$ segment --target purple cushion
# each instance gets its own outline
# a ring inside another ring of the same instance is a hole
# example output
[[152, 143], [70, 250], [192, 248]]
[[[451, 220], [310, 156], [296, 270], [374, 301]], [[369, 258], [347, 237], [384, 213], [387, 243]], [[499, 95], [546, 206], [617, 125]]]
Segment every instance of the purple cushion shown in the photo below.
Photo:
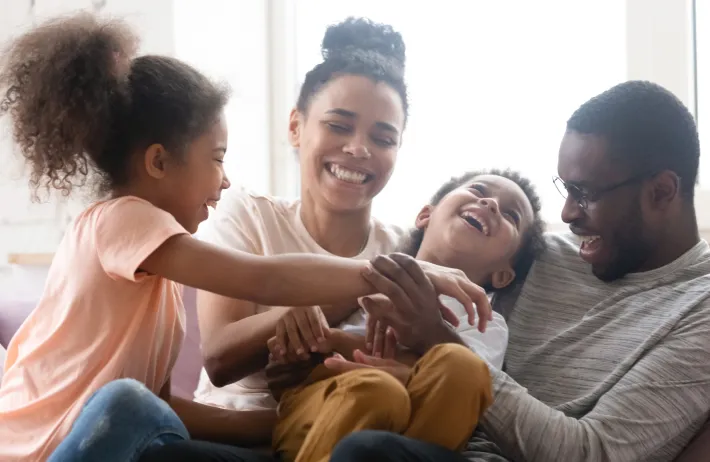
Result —
[[27, 317], [36, 306], [36, 301], [18, 301], [4, 300], [0, 302], [0, 345], [7, 348], [10, 340], [14, 334]]
[[188, 399], [191, 399], [196, 388], [203, 362], [200, 347], [200, 336], [196, 310], [196, 291], [192, 288], [186, 287], [183, 296], [186, 315], [186, 335], [178, 358], [172, 373], [172, 394]]
[[[202, 364], [202, 359], [200, 349], [200, 339], [195, 306], [196, 293], [194, 289], [186, 288], [184, 294], [184, 300], [187, 317], [186, 322], [186, 337], [172, 375], [172, 389], [174, 394], [181, 397], [191, 399], [197, 384]], [[6, 301], [0, 301], [0, 344], [6, 349], [11, 338], [23, 322], [36, 306], [36, 301]]]

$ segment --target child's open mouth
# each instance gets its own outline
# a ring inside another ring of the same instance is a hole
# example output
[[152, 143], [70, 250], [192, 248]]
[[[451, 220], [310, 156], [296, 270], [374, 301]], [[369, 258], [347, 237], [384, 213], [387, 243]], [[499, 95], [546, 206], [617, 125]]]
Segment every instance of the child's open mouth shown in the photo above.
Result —
[[465, 211], [460, 214], [460, 217], [465, 221], [472, 227], [476, 229], [483, 234], [487, 236], [489, 235], [489, 229], [487, 225], [483, 219], [474, 212], [469, 211]]

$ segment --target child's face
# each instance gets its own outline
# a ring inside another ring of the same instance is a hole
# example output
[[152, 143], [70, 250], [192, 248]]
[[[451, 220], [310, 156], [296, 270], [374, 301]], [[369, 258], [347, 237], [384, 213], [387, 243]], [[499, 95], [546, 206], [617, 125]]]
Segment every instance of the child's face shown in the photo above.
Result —
[[208, 218], [208, 207], [215, 207], [223, 189], [229, 188], [230, 183], [224, 171], [223, 164], [227, 146], [227, 129], [225, 117], [221, 115], [219, 119], [202, 135], [195, 139], [188, 147], [184, 158], [178, 159], [166, 154], [163, 168], [160, 173], [161, 179], [157, 186], [160, 190], [156, 205], [171, 213], [182, 226], [190, 233], [196, 232], [199, 224]]
[[454, 190], [444, 197], [438, 205], [424, 207], [417, 219], [417, 227], [426, 229], [419, 254], [440, 264], [461, 269], [475, 282], [480, 284], [491, 283], [498, 289], [510, 284], [515, 276], [512, 267], [513, 260], [521, 245], [524, 234], [532, 224], [534, 216], [532, 206], [521, 188], [511, 180], [495, 175], [480, 175]]

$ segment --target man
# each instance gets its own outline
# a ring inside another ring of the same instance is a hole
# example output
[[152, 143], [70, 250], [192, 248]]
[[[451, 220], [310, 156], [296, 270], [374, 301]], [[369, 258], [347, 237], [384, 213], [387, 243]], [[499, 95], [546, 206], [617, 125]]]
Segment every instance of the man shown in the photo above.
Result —
[[[504, 372], [491, 368], [495, 400], [463, 455], [385, 432], [357, 432], [341, 442], [331, 460], [408, 461], [518, 460], [535, 461], [672, 461], [708, 418], [710, 401], [710, 246], [699, 238], [693, 201], [699, 161], [699, 143], [695, 121], [680, 101], [668, 91], [652, 83], [635, 81], [618, 85], [583, 104], [570, 118], [560, 148], [556, 186], [567, 199], [561, 214], [573, 234], [547, 237], [548, 250], [534, 265], [508, 317], [510, 337]], [[395, 309], [376, 309], [371, 313], [399, 332], [427, 336], [422, 345], [462, 341], [442, 322], [435, 326], [417, 326], [420, 310], [431, 309], [431, 300], [423, 301], [409, 280], [410, 261], [384, 257], [374, 263], [380, 274], [371, 281], [392, 300]], [[370, 358], [359, 364], [329, 359], [329, 366], [340, 371], [359, 367], [404, 368], [392, 361]], [[414, 343], [409, 335], [400, 335], [400, 344]]]

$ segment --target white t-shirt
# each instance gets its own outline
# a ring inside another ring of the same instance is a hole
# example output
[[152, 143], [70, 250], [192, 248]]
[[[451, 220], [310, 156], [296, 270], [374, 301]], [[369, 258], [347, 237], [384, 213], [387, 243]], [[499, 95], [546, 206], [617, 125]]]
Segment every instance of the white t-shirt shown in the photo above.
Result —
[[[252, 194], [234, 187], [225, 193], [217, 209], [197, 234], [200, 239], [229, 248], [265, 256], [292, 253], [330, 254], [319, 245], [306, 230], [300, 216], [300, 202]], [[207, 404], [242, 410], [276, 408], [276, 403], [269, 392], [263, 372], [256, 373], [230, 385], [220, 388], [214, 387], [203, 368], [195, 395], [195, 400]], [[372, 219], [367, 243], [356, 259], [370, 259], [378, 255], [392, 253], [401, 237], [402, 231]], [[341, 324], [339, 328], [361, 327], [365, 325], [365, 310], [359, 309]], [[256, 305], [257, 314], [267, 311], [272, 307]]]
[[456, 331], [469, 348], [477, 354], [490, 365], [498, 370], [502, 369], [503, 364], [508, 342], [508, 327], [506, 322], [502, 315], [493, 311], [493, 320], [488, 322], [486, 330], [483, 334], [477, 328], [478, 319], [476, 319], [476, 325], [472, 326], [468, 323], [468, 315], [463, 305], [454, 298], [442, 295], [440, 298], [441, 302], [455, 313], [459, 320], [459, 325], [456, 329]]

